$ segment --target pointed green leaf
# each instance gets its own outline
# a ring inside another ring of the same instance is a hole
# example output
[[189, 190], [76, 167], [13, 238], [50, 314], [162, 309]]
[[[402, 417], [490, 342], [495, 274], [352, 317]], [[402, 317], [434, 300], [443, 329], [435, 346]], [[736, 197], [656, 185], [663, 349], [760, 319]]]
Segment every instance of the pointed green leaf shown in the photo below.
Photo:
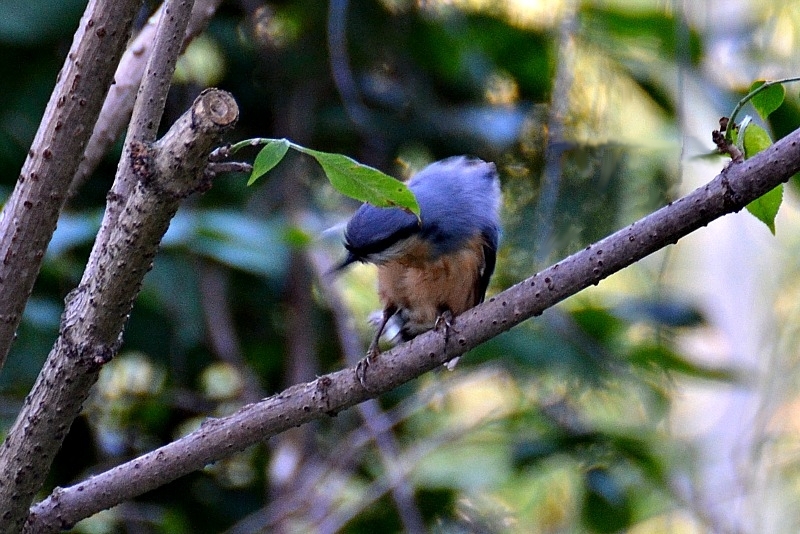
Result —
[[[778, 83], [763, 89], [751, 99], [752, 104], [762, 118], [765, 119], [783, 103], [785, 95], [785, 89], [782, 84]], [[765, 81], [761, 80], [753, 83], [749, 90], [751, 92], [764, 85]]]
[[265, 145], [256, 157], [253, 165], [253, 169], [247, 184], [249, 186], [266, 173], [273, 168], [283, 159], [289, 148], [290, 144], [285, 138], [278, 140], [274, 140]]
[[[757, 218], [767, 225], [771, 232], [775, 235], [775, 218], [782, 202], [783, 192], [783, 186], [780, 185], [756, 200], [746, 206], [748, 211]], [[772, 142], [767, 132], [759, 126], [751, 123], [747, 125], [743, 137], [743, 142], [745, 158], [748, 159], [758, 153], [770, 146]]]
[[772, 145], [772, 141], [769, 135], [764, 128], [756, 124], [750, 123], [745, 126], [743, 122], [744, 133], [742, 137], [743, 143], [743, 151], [746, 159], [748, 159]]
[[322, 152], [295, 146], [295, 148], [315, 158], [322, 167], [331, 184], [341, 193], [354, 199], [369, 203], [379, 207], [401, 207], [413, 213], [419, 217], [420, 209], [413, 194], [405, 184], [371, 167], [359, 163], [348, 157], [338, 154]]
[[782, 202], [783, 192], [783, 183], [767, 193], [745, 206], [749, 212], [767, 225], [773, 235], [775, 234], [775, 219]]
[[732, 370], [724, 368], [707, 366], [690, 361], [678, 353], [659, 345], [645, 345], [633, 349], [629, 355], [629, 359], [633, 365], [644, 368], [655, 366], [665, 371], [684, 374], [691, 377], [708, 380], [731, 381], [736, 380], [736, 375]]

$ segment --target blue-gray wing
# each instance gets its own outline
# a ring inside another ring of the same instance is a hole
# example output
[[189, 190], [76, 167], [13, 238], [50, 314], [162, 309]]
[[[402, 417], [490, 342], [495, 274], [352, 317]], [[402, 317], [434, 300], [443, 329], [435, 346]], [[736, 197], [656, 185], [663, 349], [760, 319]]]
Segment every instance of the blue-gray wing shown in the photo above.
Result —
[[482, 273], [480, 273], [476, 283], [476, 305], [484, 301], [485, 295], [496, 265], [496, 257], [499, 244], [499, 231], [497, 227], [486, 229], [483, 235], [484, 241], [483, 249], [485, 265]]

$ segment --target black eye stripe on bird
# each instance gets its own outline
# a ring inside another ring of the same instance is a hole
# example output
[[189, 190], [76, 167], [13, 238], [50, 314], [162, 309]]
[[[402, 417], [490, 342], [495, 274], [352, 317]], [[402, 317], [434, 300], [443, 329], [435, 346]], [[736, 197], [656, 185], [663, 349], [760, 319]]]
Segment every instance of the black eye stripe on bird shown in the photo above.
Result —
[[407, 184], [416, 197], [421, 209], [421, 224], [414, 215], [397, 208], [377, 208], [368, 204], [361, 205], [347, 225], [343, 242], [348, 254], [339, 269], [355, 261], [378, 265], [378, 292], [384, 309], [368, 354], [373, 357], [378, 354], [378, 341], [390, 320], [395, 322], [399, 339], [406, 341], [434, 327], [442, 320], [449, 326], [449, 319], [482, 302], [495, 266], [500, 233], [500, 186], [495, 165], [476, 158], [457, 156], [433, 163], [415, 175]]

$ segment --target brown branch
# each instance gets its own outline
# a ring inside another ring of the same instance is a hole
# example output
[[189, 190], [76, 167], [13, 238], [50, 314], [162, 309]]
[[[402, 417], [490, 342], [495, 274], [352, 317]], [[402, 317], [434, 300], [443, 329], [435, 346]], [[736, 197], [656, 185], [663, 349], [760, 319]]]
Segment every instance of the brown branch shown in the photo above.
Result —
[[[147, 23], [139, 32], [124, 52], [114, 75], [114, 82], [107, 95], [77, 171], [70, 187], [68, 198], [72, 198], [96, 168], [99, 163], [127, 126], [134, 106], [136, 95], [145, 72], [146, 65], [151, 55], [157, 27], [164, 12], [164, 4], [150, 18]], [[222, 0], [196, 0], [186, 31], [182, 49], [204, 30], [220, 4]]]
[[25, 306], [40, 268], [44, 253], [55, 229], [57, 220], [64, 204], [70, 182], [78, 167], [81, 155], [100, 111], [103, 99], [112, 81], [113, 72], [128, 38], [133, 17], [140, 4], [138, 0], [92, 0], [87, 7], [29, 152], [14, 190], [0, 217], [0, 369], [4, 365]]
[[[168, 0], [163, 18], [157, 29], [152, 56], [148, 62], [147, 75], [140, 89], [124, 152], [114, 184], [116, 191], [109, 194], [103, 221], [81, 283], [67, 298], [58, 338], [0, 452], [0, 475], [5, 482], [0, 491], [0, 532], [18, 532], [24, 524], [33, 495], [40, 489], [53, 459], [96, 379], [101, 367], [116, 354], [127, 317], [162, 236], [183, 197], [198, 189], [196, 182], [206, 183], [205, 162], [219, 128], [210, 129], [179, 121], [162, 142], [168, 144], [166, 152], [152, 145], [194, 0]], [[206, 109], [215, 104], [210, 99], [200, 105], [207, 121], [211, 122], [217, 109]], [[177, 140], [197, 146], [174, 148], [175, 131], [186, 137]], [[188, 168], [172, 159], [177, 153], [187, 158]], [[104, 92], [96, 97], [94, 119], [99, 111]], [[98, 48], [95, 52], [101, 58], [106, 53]], [[75, 170], [74, 166], [68, 176], [70, 182]], [[64, 194], [69, 183], [61, 185]], [[83, 144], [75, 150], [82, 154]], [[52, 119], [46, 115], [43, 124]]]
[[729, 117], [721, 117], [719, 121], [720, 129], [712, 131], [712, 141], [716, 144], [719, 154], [728, 154], [734, 163], [739, 163], [744, 160], [744, 156], [737, 146], [726, 138], [726, 132], [729, 127], [732, 128], [738, 129], [737, 125], [730, 123]]
[[155, 138], [161, 119], [176, 62], [181, 49], [183, 40], [179, 36], [183, 36], [192, 10], [192, 0], [167, 0], [163, 7], [164, 14], [159, 20], [150, 57], [147, 62], [146, 71], [137, 95], [124, 145], [121, 159], [115, 180], [107, 197], [106, 211], [96, 238], [97, 242], [105, 242], [116, 227], [118, 218], [140, 176], [130, 166], [136, 164], [132, 152], [135, 148], [152, 142]]
[[365, 379], [366, 389], [362, 387], [352, 367], [320, 377], [310, 383], [298, 384], [258, 403], [245, 406], [231, 416], [208, 421], [198, 430], [178, 440], [66, 489], [57, 488], [52, 495], [32, 508], [30, 519], [31, 532], [48, 532], [58, 525], [69, 526], [81, 519], [153, 489], [287, 429], [335, 414], [354, 405], [394, 389], [531, 317], [539, 315], [547, 308], [689, 234], [723, 215], [735, 212], [800, 171], [800, 133], [799, 129], [748, 161], [729, 166], [711, 182], [667, 206], [510, 288], [456, 318], [457, 335], [450, 335], [446, 347], [441, 333], [432, 331], [383, 354], [369, 366]]
[[[131, 169], [139, 180], [106, 241], [96, 241], [80, 285], [68, 296], [59, 336], [0, 453], [0, 479], [3, 485], [0, 495], [0, 510], [5, 511], [0, 521], [0, 532], [18, 532], [25, 520], [32, 497], [39, 489], [52, 459], [102, 367], [116, 353], [127, 316], [162, 237], [183, 198], [209, 185], [205, 171], [206, 159], [212, 146], [223, 132], [233, 126], [238, 116], [237, 105], [230, 95], [221, 91], [209, 90], [202, 93], [189, 111], [182, 116], [162, 139], [153, 145], [140, 145], [132, 152], [135, 162]], [[56, 514], [50, 518], [48, 529], [58, 529], [65, 522]], [[45, 532], [37, 526], [27, 526], [26, 532]]]
[[228, 363], [238, 372], [242, 379], [242, 388], [238, 397], [244, 402], [254, 402], [264, 397], [265, 393], [252, 369], [247, 365], [237, 335], [234, 317], [230, 304], [227, 274], [220, 265], [202, 260], [198, 268], [199, 283], [201, 294], [201, 304], [206, 330], [206, 335], [213, 351], [221, 361]]

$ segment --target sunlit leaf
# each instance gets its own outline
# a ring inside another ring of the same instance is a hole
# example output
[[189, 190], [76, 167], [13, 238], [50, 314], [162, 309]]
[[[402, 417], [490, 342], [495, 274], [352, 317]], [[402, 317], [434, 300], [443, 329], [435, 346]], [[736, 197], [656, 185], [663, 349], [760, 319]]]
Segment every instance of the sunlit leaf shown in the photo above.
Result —
[[[785, 89], [782, 84], [775, 84], [764, 89], [751, 99], [752, 104], [762, 118], [766, 119], [770, 114], [780, 107], [784, 100], [785, 94]], [[764, 85], [765, 81], [761, 80], [753, 83], [750, 88], [750, 92]]]
[[263, 147], [255, 159], [252, 172], [247, 184], [249, 186], [266, 173], [273, 168], [283, 159], [289, 148], [290, 144], [286, 139], [282, 139], [272, 141]]
[[[783, 194], [783, 185], [780, 185], [771, 191], [747, 205], [747, 210], [766, 225], [774, 235], [775, 233], [775, 218], [782, 202]], [[748, 159], [758, 153], [769, 147], [772, 143], [768, 133], [761, 127], [755, 124], [749, 124], [744, 132], [743, 141], [745, 158]]]
[[783, 196], [783, 183], [769, 191], [769, 192], [750, 203], [746, 207], [749, 212], [767, 225], [774, 236], [775, 233], [775, 220], [781, 204]]
[[744, 133], [743, 138], [743, 144], [745, 159], [748, 159], [772, 145], [772, 141], [768, 133], [759, 125], [750, 123], [745, 126], [743, 122]]
[[354, 199], [369, 203], [379, 207], [401, 207], [419, 216], [420, 210], [415, 198], [405, 184], [371, 167], [361, 164], [350, 158], [343, 155], [323, 152], [300, 147], [295, 148], [315, 158], [322, 167], [331, 184], [341, 193]]

